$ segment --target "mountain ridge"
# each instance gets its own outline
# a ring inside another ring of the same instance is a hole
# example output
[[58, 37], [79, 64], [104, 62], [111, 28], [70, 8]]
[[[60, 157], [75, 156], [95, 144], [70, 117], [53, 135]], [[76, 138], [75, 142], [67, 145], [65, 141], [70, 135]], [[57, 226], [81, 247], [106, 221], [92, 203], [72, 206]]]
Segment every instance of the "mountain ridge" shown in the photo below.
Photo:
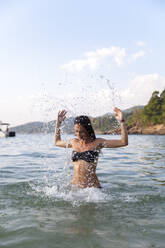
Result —
[[[49, 133], [54, 132], [55, 127], [56, 123], [56, 120], [50, 120], [52, 121], [44, 122], [38, 121], [34, 121], [19, 125], [12, 127], [8, 130], [13, 131], [14, 131], [17, 133], [27, 134], [38, 133]], [[117, 122], [112, 113], [107, 113], [105, 114], [100, 116], [94, 117], [90, 117], [92, 124], [94, 128], [98, 133], [107, 131], [113, 129], [114, 129], [114, 125], [117, 125]], [[62, 131], [68, 133], [73, 133], [74, 131], [73, 127], [74, 125], [74, 117], [68, 117], [63, 123], [62, 127]], [[131, 113], [136, 109], [142, 108], [142, 106], [135, 106], [128, 109], [122, 111], [126, 114], [129, 113]], [[97, 123], [98, 121], [99, 123], [99, 124]], [[102, 127], [99, 127], [101, 126], [102, 124]]]

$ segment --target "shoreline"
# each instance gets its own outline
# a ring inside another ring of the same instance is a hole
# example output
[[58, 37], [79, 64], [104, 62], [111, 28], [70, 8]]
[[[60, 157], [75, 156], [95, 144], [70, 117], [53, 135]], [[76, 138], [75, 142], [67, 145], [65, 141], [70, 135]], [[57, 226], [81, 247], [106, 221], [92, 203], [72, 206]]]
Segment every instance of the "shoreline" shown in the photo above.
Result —
[[[140, 127], [135, 125], [136, 126], [128, 126], [127, 128], [128, 134], [132, 134], [147, 135], [165, 135], [165, 125], [163, 124], [158, 124], [156, 125], [144, 127]], [[95, 130], [96, 134], [100, 134], [104, 135], [113, 134], [120, 135], [121, 131], [120, 127], [117, 128], [111, 131], [103, 131]]]

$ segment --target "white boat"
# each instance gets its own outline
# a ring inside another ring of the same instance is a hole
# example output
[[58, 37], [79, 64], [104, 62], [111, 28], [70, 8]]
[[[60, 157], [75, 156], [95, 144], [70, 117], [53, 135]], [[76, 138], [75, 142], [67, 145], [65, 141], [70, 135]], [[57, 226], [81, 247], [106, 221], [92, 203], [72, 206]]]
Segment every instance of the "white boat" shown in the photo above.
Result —
[[[9, 137], [15, 137], [16, 133], [15, 135], [15, 131], [10, 131], [8, 130], [8, 126], [11, 124], [7, 123], [3, 123], [1, 120], [0, 122], [0, 138]], [[5, 125], [6, 129], [4, 131], [3, 129], [5, 128], [3, 128]]]

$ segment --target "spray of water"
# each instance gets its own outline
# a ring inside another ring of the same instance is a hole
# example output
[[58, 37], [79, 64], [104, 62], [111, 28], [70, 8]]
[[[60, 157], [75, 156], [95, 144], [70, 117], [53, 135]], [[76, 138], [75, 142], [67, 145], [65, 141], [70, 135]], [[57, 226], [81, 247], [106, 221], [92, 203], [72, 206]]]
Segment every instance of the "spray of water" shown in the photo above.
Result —
[[[88, 88], [84, 86], [82, 88], [82, 93], [74, 96], [71, 94], [65, 95], [65, 99], [61, 99], [60, 97], [55, 97], [47, 93], [47, 92], [44, 86], [42, 92], [34, 99], [33, 110], [37, 109], [43, 117], [44, 127], [43, 127], [45, 135], [48, 135], [55, 127], [55, 121], [57, 114], [60, 109], [67, 109], [67, 116], [71, 118], [63, 122], [61, 129], [62, 138], [66, 140], [68, 145], [70, 138], [66, 132], [66, 125], [70, 125], [70, 130], [73, 125], [73, 117], [80, 114], [84, 114], [92, 116], [91, 112], [92, 113], [100, 113], [104, 114], [102, 110], [107, 111], [112, 113], [112, 110], [116, 105], [119, 100], [119, 96], [115, 88], [115, 84], [102, 75], [94, 79], [95, 81], [99, 80], [101, 85], [106, 85], [106, 89], [102, 90], [95, 91], [95, 84], [89, 84]], [[56, 159], [53, 157], [51, 158], [46, 154], [40, 158], [42, 161], [42, 167], [47, 168], [45, 175], [43, 179], [42, 186], [38, 186], [42, 183], [38, 182], [36, 187], [36, 184], [34, 188], [37, 192], [41, 191], [48, 196], [54, 196], [57, 198], [62, 198], [65, 200], [70, 200], [75, 203], [76, 202], [80, 202], [83, 198], [83, 201], [104, 201], [107, 196], [105, 192], [97, 189], [87, 189], [79, 190], [71, 185], [72, 175], [70, 155], [70, 150], [67, 144], [67, 148], [65, 150], [65, 155], [63, 159], [63, 169], [60, 171], [56, 169]], [[53, 134], [49, 134], [49, 138], [52, 137], [47, 144], [44, 144], [48, 147], [49, 145], [52, 150]], [[39, 148], [43, 148], [43, 144], [39, 144]], [[53, 176], [56, 176], [55, 180], [52, 180]]]

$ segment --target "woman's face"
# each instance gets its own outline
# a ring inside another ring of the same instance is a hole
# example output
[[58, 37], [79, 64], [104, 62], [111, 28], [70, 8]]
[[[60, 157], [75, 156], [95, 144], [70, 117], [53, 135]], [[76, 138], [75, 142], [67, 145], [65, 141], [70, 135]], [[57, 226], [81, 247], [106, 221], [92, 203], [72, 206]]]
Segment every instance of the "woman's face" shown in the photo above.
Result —
[[89, 139], [89, 136], [85, 128], [82, 126], [78, 124], [76, 124], [74, 125], [75, 133], [75, 134], [78, 138], [79, 139], [85, 140]]

